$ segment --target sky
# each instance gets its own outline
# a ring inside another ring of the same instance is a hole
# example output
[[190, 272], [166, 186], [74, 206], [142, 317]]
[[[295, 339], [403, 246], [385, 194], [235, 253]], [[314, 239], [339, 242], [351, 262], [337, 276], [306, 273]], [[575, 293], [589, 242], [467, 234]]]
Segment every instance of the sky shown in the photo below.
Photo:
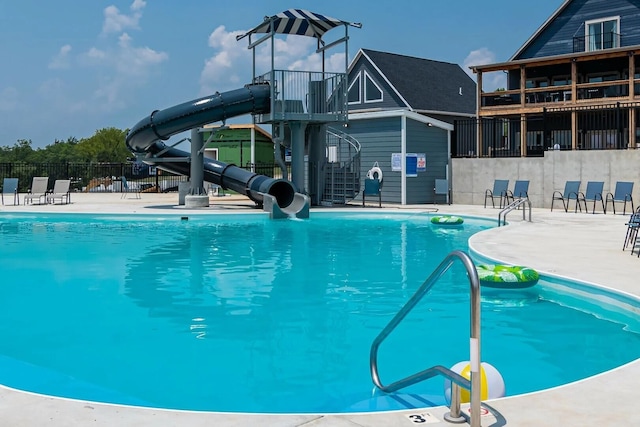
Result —
[[[245, 0], [105, 0], [3, 0], [0, 5], [0, 146], [12, 146], [19, 140], [31, 140], [34, 149], [73, 137], [79, 139], [91, 137], [99, 129], [111, 127], [127, 130], [153, 111], [219, 92], [240, 88], [252, 80], [252, 61], [247, 39], [236, 41], [236, 36], [258, 25], [264, 18], [291, 8], [304, 9], [346, 21], [362, 23], [362, 28], [349, 28], [348, 56], [350, 60], [363, 48], [459, 64], [467, 72], [468, 66], [507, 61], [564, 1], [560, 0], [539, 0], [534, 3], [510, 0], [473, 1], [469, 0], [327, 0], [319, 1]], [[319, 63], [314, 40], [307, 37], [278, 37], [276, 68], [316, 71]], [[343, 72], [345, 51], [342, 47], [327, 51], [328, 64], [338, 64]], [[484, 90], [505, 86], [504, 75], [484, 76]], [[334, 29], [325, 35], [329, 41], [343, 35], [342, 29]], [[270, 52], [257, 51], [259, 64], [270, 58]], [[237, 122], [251, 123], [248, 117]]]

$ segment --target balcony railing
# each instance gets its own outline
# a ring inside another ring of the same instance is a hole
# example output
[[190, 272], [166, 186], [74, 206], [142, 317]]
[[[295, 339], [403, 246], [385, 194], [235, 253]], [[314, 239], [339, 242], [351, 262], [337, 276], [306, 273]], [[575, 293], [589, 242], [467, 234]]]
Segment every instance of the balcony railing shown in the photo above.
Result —
[[576, 102], [573, 101], [572, 86], [568, 85], [526, 89], [523, 104], [519, 89], [486, 93], [482, 93], [482, 108], [499, 109], [512, 109], [523, 105], [530, 108], [568, 104], [583, 104], [596, 101], [631, 101], [640, 95], [640, 79], [633, 79], [633, 94], [629, 97], [629, 80], [618, 80], [602, 82], [576, 84]]
[[583, 52], [587, 52], [621, 47], [621, 35], [613, 32], [609, 32], [605, 33], [600, 33], [592, 35], [577, 37], [573, 37], [573, 53]]
[[346, 92], [346, 73], [340, 73], [295, 71], [282, 70], [275, 70], [256, 78], [256, 82], [268, 82], [271, 86], [272, 93], [271, 98], [271, 113], [259, 115], [256, 120], [260, 123], [274, 123], [282, 121], [297, 120], [324, 122], [335, 122], [346, 121], [348, 112]]

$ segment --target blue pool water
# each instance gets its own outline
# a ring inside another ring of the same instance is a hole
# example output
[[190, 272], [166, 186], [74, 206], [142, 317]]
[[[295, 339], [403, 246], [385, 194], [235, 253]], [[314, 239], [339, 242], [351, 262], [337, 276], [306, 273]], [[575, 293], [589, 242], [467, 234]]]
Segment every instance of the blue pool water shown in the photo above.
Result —
[[[448, 253], [455, 249], [467, 250], [468, 237], [493, 226], [494, 222], [467, 218], [463, 227], [445, 228], [432, 225], [428, 214], [331, 213], [312, 213], [310, 220], [270, 221], [263, 215], [192, 216], [186, 221], [176, 216], [0, 216], [0, 272], [0, 383], [20, 389], [82, 399], [179, 409], [255, 412], [343, 412], [365, 408], [373, 388], [369, 372], [369, 348], [374, 338]], [[530, 294], [505, 295], [482, 291], [482, 360], [493, 364], [503, 375], [509, 395], [539, 390], [597, 374], [640, 357], [640, 334], [633, 318], [567, 297], [543, 280]], [[469, 357], [469, 285], [463, 267], [456, 263], [417, 308], [382, 345], [379, 360], [381, 379], [386, 384], [435, 364], [450, 366]], [[442, 396], [443, 380], [433, 379], [409, 389], [413, 393]]]

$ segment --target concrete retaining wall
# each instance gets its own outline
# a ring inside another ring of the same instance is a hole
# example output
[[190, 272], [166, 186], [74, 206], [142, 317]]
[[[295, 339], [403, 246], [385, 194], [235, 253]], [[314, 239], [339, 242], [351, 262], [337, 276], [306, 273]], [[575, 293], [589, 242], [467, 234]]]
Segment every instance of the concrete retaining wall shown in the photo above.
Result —
[[[452, 159], [452, 202], [460, 204], [484, 205], [485, 190], [493, 188], [494, 179], [509, 179], [509, 190], [513, 189], [516, 180], [530, 180], [529, 197], [533, 207], [550, 208], [553, 192], [558, 191], [563, 192], [566, 181], [581, 180], [580, 191], [584, 192], [588, 181], [604, 181], [603, 199], [608, 192], [614, 193], [617, 181], [634, 181], [633, 198], [635, 206], [640, 205], [640, 150], [594, 150], [592, 151], [547, 151], [544, 157], [536, 158], [468, 158]], [[561, 203], [555, 202], [553, 207], [562, 209]], [[616, 204], [616, 210], [622, 210], [622, 204]], [[631, 210], [627, 204], [627, 213]]]

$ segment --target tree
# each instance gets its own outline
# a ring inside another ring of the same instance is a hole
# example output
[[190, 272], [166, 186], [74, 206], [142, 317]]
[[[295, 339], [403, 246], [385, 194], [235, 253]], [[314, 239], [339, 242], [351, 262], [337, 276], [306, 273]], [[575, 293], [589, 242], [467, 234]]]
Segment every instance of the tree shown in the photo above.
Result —
[[0, 163], [14, 163], [18, 162], [31, 163], [75, 163], [96, 162], [119, 163], [126, 162], [131, 155], [124, 142], [128, 131], [111, 127], [98, 130], [93, 136], [79, 141], [74, 137], [70, 137], [65, 141], [57, 140], [43, 148], [33, 149], [31, 140], [19, 140], [12, 147], [6, 146], [0, 148]]
[[78, 140], [74, 137], [70, 137], [65, 141], [55, 140], [53, 144], [48, 145], [43, 149], [36, 150], [37, 162], [50, 163], [79, 162], [85, 161], [83, 160], [77, 148]]
[[77, 151], [84, 161], [95, 162], [126, 162], [131, 155], [124, 142], [126, 137], [126, 131], [111, 127], [98, 130], [92, 137], [80, 141], [77, 145]]
[[32, 140], [27, 140], [21, 139], [16, 142], [13, 147], [5, 146], [0, 148], [0, 162], [5, 162], [9, 163], [16, 162], [35, 162], [35, 152], [32, 147]]

